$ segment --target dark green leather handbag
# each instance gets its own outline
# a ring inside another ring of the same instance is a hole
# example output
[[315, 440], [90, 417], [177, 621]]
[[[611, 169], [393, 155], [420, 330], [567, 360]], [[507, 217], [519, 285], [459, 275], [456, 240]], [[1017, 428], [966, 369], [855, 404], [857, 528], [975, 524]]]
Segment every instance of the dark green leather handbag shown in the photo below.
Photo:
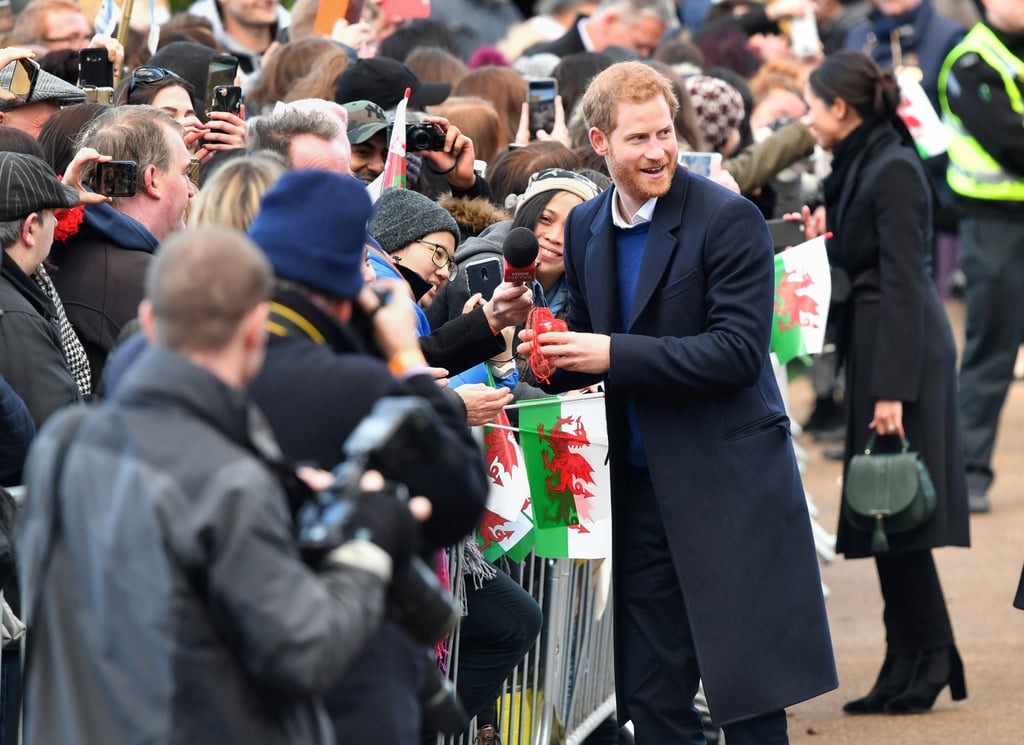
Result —
[[872, 532], [871, 548], [874, 553], [885, 553], [889, 548], [888, 535], [909, 531], [919, 527], [928, 521], [934, 513], [936, 505], [936, 492], [928, 471], [917, 452], [909, 450], [909, 442], [901, 437], [901, 451], [897, 453], [874, 453], [876, 434], [872, 433], [867, 441], [864, 453], [852, 458], [845, 477], [844, 515], [850, 524], [859, 529]]

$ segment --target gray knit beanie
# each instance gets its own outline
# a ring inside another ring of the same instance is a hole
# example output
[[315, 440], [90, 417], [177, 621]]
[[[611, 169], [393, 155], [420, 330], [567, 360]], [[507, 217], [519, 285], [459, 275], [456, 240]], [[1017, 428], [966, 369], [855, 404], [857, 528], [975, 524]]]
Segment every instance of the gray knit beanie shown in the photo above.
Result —
[[457, 245], [460, 234], [458, 224], [449, 212], [427, 197], [412, 190], [400, 188], [386, 188], [376, 202], [376, 214], [369, 224], [368, 231], [377, 241], [382, 249], [389, 254], [401, 249], [431, 233], [446, 231], [453, 235]]

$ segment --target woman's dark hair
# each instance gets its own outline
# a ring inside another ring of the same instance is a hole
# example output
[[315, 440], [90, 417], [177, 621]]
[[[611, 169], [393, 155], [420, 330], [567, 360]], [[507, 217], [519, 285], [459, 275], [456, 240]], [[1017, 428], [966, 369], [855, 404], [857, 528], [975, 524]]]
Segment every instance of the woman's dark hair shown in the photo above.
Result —
[[166, 75], [161, 79], [150, 82], [137, 82], [133, 89], [131, 83], [135, 80], [134, 73], [125, 75], [114, 91], [114, 105], [148, 105], [152, 103], [159, 91], [169, 87], [178, 86], [184, 89], [192, 99], [194, 108], [198, 106], [195, 89], [187, 80], [170, 71], [165, 71]]
[[808, 82], [811, 92], [830, 106], [837, 98], [844, 100], [864, 121], [893, 118], [900, 101], [898, 84], [892, 74], [884, 71], [868, 56], [860, 52], [845, 50], [830, 54], [810, 75]]
[[556, 190], [547, 190], [537, 194], [522, 204], [515, 216], [512, 224], [512, 228], [519, 227], [526, 227], [532, 231], [539, 223], [544, 210], [553, 197], [563, 192]]
[[537, 171], [547, 168], [562, 168], [573, 171], [581, 165], [576, 154], [557, 141], [533, 141], [522, 147], [499, 152], [488, 166], [487, 178], [492, 190], [492, 200], [495, 205], [503, 208], [509, 195], [519, 195], [524, 193], [529, 177]]
[[552, 73], [558, 84], [558, 91], [562, 98], [565, 116], [568, 121], [578, 101], [583, 95], [591, 80], [613, 63], [610, 56], [601, 52], [579, 52], [564, 56]]
[[44, 158], [51, 166], [57, 174], [63, 174], [78, 150], [77, 144], [81, 132], [97, 117], [109, 108], [105, 105], [94, 102], [83, 102], [56, 112], [49, 118], [40, 130], [38, 141], [44, 152]]
[[77, 50], [65, 49], [49, 51], [38, 60], [40, 69], [50, 73], [73, 85], [77, 85], [78, 79], [78, 66], [79, 56]]

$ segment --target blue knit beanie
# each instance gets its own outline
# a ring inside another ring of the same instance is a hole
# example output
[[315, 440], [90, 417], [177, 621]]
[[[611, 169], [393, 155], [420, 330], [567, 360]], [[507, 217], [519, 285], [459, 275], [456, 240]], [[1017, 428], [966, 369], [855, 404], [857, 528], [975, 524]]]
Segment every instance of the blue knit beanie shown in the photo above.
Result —
[[373, 213], [373, 206], [363, 183], [353, 178], [317, 170], [299, 170], [286, 173], [263, 197], [260, 209], [249, 230], [249, 236], [266, 254], [278, 278], [294, 281], [331, 297], [354, 298], [363, 286], [362, 268], [367, 223]]

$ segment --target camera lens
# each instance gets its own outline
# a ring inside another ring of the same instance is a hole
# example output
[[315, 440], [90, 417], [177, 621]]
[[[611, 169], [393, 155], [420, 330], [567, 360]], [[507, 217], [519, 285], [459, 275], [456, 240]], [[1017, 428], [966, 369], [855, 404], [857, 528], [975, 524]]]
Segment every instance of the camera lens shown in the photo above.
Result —
[[409, 145], [411, 150], [429, 150], [431, 145], [431, 138], [429, 130], [419, 127], [412, 131]]

